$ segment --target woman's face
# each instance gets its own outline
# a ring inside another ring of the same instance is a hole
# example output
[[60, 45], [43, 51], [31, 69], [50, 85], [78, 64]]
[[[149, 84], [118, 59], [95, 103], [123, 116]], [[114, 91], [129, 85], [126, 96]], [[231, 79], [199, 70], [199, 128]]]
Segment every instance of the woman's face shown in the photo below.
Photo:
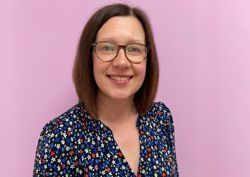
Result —
[[[99, 89], [98, 95], [104, 98], [118, 100], [125, 99], [129, 99], [133, 100], [134, 95], [138, 91], [142, 84], [145, 78], [146, 70], [146, 60], [144, 60], [140, 63], [136, 64], [130, 62], [126, 57], [125, 52], [121, 47], [116, 57], [114, 60], [107, 62], [102, 61], [97, 57], [95, 52], [93, 52], [93, 70], [94, 78]], [[128, 16], [130, 17], [113, 17], [106, 22], [100, 29], [97, 34], [96, 42], [101, 41], [108, 41], [118, 45], [125, 45], [135, 43], [145, 44], [145, 35], [144, 30], [139, 20], [134, 17]]]

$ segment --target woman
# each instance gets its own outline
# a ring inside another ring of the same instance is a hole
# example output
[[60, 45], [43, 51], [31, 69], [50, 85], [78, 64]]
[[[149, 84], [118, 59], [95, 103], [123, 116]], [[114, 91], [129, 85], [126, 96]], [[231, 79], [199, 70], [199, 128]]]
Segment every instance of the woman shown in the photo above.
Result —
[[173, 121], [170, 110], [162, 103], [154, 103], [158, 82], [158, 60], [151, 28], [148, 19], [143, 11], [137, 8], [132, 8], [123, 4], [114, 4], [99, 9], [88, 21], [81, 35], [73, 71], [74, 82], [79, 99], [79, 103], [45, 125], [38, 143], [34, 168], [34, 176], [158, 176], [179, 176], [176, 159]]

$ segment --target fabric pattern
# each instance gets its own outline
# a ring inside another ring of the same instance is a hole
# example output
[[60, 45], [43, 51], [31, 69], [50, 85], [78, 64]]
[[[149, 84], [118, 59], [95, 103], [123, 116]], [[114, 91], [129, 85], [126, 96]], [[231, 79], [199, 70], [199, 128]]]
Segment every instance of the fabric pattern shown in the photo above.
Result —
[[[92, 118], [80, 102], [58, 117], [52, 120], [44, 126], [43, 130], [40, 135], [36, 152], [33, 176], [79, 177], [82, 176], [90, 177], [113, 176], [123, 176], [136, 177], [118, 146], [114, 138], [110, 129], [100, 121]], [[172, 115], [169, 109], [161, 101], [153, 104], [146, 114], [138, 117], [136, 125], [139, 131], [140, 149], [140, 157], [137, 177], [162, 176], [175, 177], [179, 176], [175, 149], [174, 126]]]

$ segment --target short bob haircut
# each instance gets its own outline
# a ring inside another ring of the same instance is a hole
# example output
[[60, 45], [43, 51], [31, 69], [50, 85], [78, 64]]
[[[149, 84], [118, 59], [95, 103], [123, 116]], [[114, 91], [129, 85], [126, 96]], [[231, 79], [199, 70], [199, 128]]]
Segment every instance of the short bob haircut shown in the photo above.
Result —
[[98, 115], [97, 103], [97, 99], [98, 87], [95, 81], [93, 74], [92, 48], [91, 44], [96, 41], [96, 35], [100, 28], [111, 18], [117, 16], [132, 16], [137, 18], [141, 23], [145, 31], [146, 45], [150, 48], [147, 56], [146, 73], [145, 79], [140, 89], [136, 93], [134, 97], [134, 102], [137, 110], [140, 115], [142, 115], [146, 113], [148, 109], [152, 104], [155, 98], [158, 86], [159, 74], [158, 58], [152, 31], [149, 20], [146, 14], [143, 10], [136, 8], [129, 7], [128, 5], [117, 3], [119, 4], [112, 4], [104, 7], [95, 12], [90, 18], [84, 28], [81, 35], [78, 46], [74, 63], [72, 75], [79, 101], [86, 109], [90, 115], [97, 119]]

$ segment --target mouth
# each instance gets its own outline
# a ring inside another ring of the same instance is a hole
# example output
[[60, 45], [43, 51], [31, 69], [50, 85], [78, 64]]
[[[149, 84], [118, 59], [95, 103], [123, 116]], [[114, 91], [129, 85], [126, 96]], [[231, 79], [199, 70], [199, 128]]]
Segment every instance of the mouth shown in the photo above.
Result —
[[127, 75], [107, 75], [111, 80], [117, 83], [128, 83], [129, 81], [130, 80], [134, 77], [133, 76]]

